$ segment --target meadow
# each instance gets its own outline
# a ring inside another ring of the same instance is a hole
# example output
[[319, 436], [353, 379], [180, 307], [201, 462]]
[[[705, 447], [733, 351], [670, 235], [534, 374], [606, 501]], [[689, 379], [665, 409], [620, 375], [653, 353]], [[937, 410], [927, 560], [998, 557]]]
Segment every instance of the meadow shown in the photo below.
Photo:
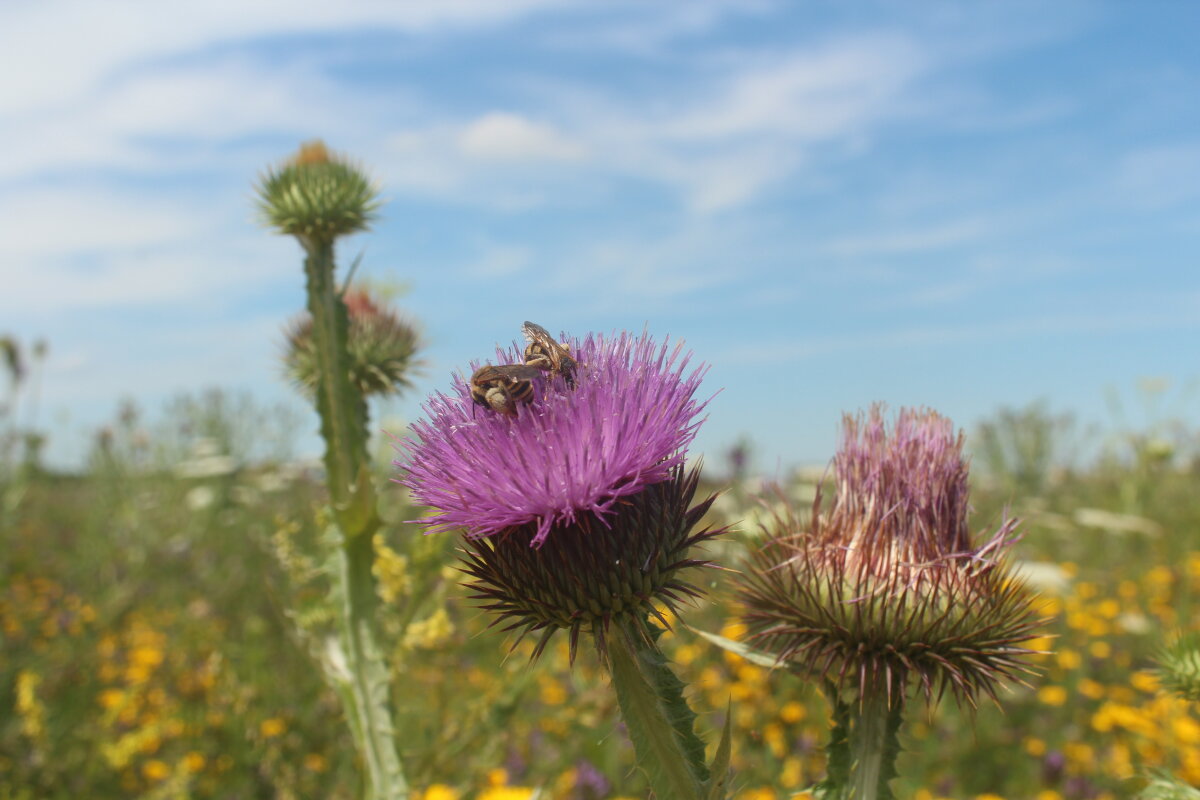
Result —
[[401, 314], [337, 272], [334, 242], [373, 220], [379, 191], [359, 169], [314, 141], [261, 179], [262, 220], [302, 244], [309, 311], [288, 326], [287, 372], [316, 409], [326, 450], [320, 463], [295, 460], [295, 433], [313, 420], [217, 390], [180, 398], [152, 416], [131, 401], [92, 440], [85, 468], [67, 473], [42, 466], [43, 433], [23, 427], [17, 410], [46, 347], [2, 339], [11, 392], [0, 420], [0, 800], [89, 797], [560, 800], [792, 800], [1196, 798], [1200, 770], [1200, 656], [1194, 641], [1172, 656], [1163, 649], [1196, 626], [1192, 599], [1200, 583], [1200, 440], [1191, 428], [1162, 418], [1146, 429], [1085, 430], [1043, 405], [999, 410], [967, 437], [933, 410], [872, 410], [843, 419], [843, 440], [831, 462], [765, 482], [749, 472], [743, 445], [701, 474], [684, 459], [704, 411], [699, 368], [681, 345], [657, 344], [649, 333], [569, 336], [524, 323], [527, 340], [425, 403], [426, 416], [395, 438], [368, 438], [371, 397], [407, 390], [418, 339]]
[[[287, 442], [299, 423], [245, 399], [214, 393], [182, 399], [151, 419], [131, 405], [96, 437], [87, 469], [75, 475], [12, 467], [7, 474], [0, 588], [0, 798], [353, 798], [362, 773], [336, 697], [319, 676], [322, 634], [331, 621], [321, 599], [327, 590], [318, 523], [325, 500], [319, 467], [290, 461]], [[1023, 521], [1024, 537], [1014, 551], [1049, 618], [1034, 661], [1042, 674], [969, 712], [944, 701], [931, 711], [912, 706], [894, 791], [911, 798], [1124, 798], [1137, 793], [1156, 769], [1200, 785], [1200, 720], [1193, 705], [1160, 690], [1155, 654], [1180, 631], [1196, 628], [1193, 599], [1200, 584], [1200, 469], [1195, 432], [1181, 427], [1107, 434], [1104, 447], [1082, 464], [1068, 455], [1085, 434], [1036, 406], [1002, 413], [972, 432], [974, 529], [994, 527], [1006, 507]], [[391, 480], [391, 447], [378, 442], [372, 464], [386, 522], [375, 542], [387, 665], [392, 673], [399, 746], [415, 797], [600, 799], [647, 796], [604, 673], [585, 655], [568, 669], [565, 637], [554, 639], [545, 658], [531, 664], [529, 641], [514, 651], [460, 588], [456, 536], [422, 534], [410, 521], [422, 513]], [[743, 800], [793, 797], [823, 774], [829, 709], [821, 694], [784, 670], [771, 671], [713, 646], [686, 626], [738, 637], [740, 611], [726, 571], [704, 576], [706, 595], [665, 638], [664, 648], [690, 689], [702, 730], [719, 731], [728, 702], [732, 715], [734, 796]], [[707, 558], [736, 569], [760, 535], [762, 482], [725, 464], [713, 464], [701, 489], [722, 492], [709, 517], [734, 529], [707, 547]], [[821, 469], [791, 475], [784, 487], [801, 507], [811, 500]]]

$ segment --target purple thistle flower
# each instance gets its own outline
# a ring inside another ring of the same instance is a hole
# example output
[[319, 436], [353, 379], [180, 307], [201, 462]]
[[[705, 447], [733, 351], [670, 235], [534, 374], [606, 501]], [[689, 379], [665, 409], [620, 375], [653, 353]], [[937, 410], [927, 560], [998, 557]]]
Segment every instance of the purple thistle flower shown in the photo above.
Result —
[[[688, 556], [690, 548], [724, 531], [707, 528], [693, 532], [714, 498], [693, 504], [699, 472], [684, 470], [685, 449], [696, 433], [705, 404], [694, 397], [706, 367], [689, 368], [690, 355], [681, 346], [656, 345], [645, 332], [639, 338], [625, 333], [611, 337], [595, 336], [567, 342], [577, 364], [571, 384], [557, 372], [533, 379], [532, 398], [516, 404], [516, 415], [501, 414], [473, 403], [469, 386], [461, 379], [454, 395], [436, 394], [424, 405], [429, 419], [413, 425], [410, 437], [401, 443], [403, 483], [434, 513], [421, 521], [431, 532], [460, 528], [464, 534], [463, 571], [471, 578], [472, 597], [519, 635], [541, 632], [533, 654], [540, 654], [556, 630], [568, 629], [573, 662], [581, 633], [591, 633], [602, 656], [607, 652], [606, 637], [611, 622], [628, 614], [649, 637], [644, 621], [648, 614], [667, 624], [655, 601], [676, 614], [678, 601], [699, 596], [699, 590], [679, 577], [680, 570], [711, 564]], [[517, 349], [497, 353], [501, 362], [520, 362], [523, 354]]]
[[[533, 401], [519, 405], [515, 419], [473, 405], [468, 384], [461, 379], [454, 395], [435, 394], [424, 406], [429, 418], [413, 425], [410, 437], [399, 444], [404, 459], [396, 462], [406, 473], [400, 482], [411, 489], [416, 500], [434, 509], [434, 515], [420, 521], [430, 532], [462, 528], [471, 536], [488, 536], [518, 525], [537, 524], [534, 546], [543, 544], [553, 527], [594, 515], [603, 522], [620, 500], [671, 477], [700, 423], [697, 417], [705, 405], [693, 398], [706, 368], [701, 366], [687, 372], [690, 354], [683, 353], [682, 344], [656, 346], [646, 333], [636, 339], [625, 332], [615, 337], [592, 336], [569, 344], [580, 366], [573, 390], [559, 377], [537, 380]], [[520, 363], [520, 349], [497, 353], [506, 363]]]
[[878, 406], [866, 417], [845, 417], [843, 443], [833, 462], [836, 497], [827, 512], [820, 491], [814, 501], [811, 525], [804, 526], [791, 510], [776, 518], [771, 538], [753, 557], [739, 587], [751, 636], [796, 672], [854, 686], [862, 693], [881, 685], [890, 693], [910, 675], [917, 675], [928, 698], [940, 684], [971, 704], [980, 691], [996, 699], [995, 685], [1033, 672], [1022, 659], [1033, 652], [1018, 645], [1035, 637], [1039, 625], [1021, 583], [1010, 577], [1001, 558], [1015, 539], [1016, 520], [1007, 520], [979, 546], [972, 543], [968, 528], [968, 469], [962, 453], [963, 439], [949, 420], [931, 411], [902, 410], [890, 432]]

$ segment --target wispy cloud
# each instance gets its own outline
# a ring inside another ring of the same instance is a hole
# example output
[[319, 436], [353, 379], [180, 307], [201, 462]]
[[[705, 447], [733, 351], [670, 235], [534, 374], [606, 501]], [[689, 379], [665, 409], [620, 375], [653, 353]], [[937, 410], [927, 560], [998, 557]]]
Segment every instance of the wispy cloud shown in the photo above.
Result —
[[10, 67], [20, 64], [22, 79], [0, 82], [0, 113], [10, 114], [45, 109], [80, 101], [124, 71], [140, 68], [157, 60], [196, 54], [218, 45], [240, 43], [257, 37], [367, 30], [424, 33], [496, 25], [562, 4], [562, 0], [445, 0], [435, 3], [351, 1], [334, 4], [314, 1], [264, 0], [252, 3], [230, 0], [192, 3], [148, 5], [137, 0], [111, 0], [102, 4], [83, 0], [68, 0], [64, 2], [7, 4], [0, 6], [0, 50]]
[[467, 157], [487, 161], [524, 162], [579, 160], [585, 156], [586, 148], [548, 125], [535, 122], [521, 115], [509, 112], [490, 112], [468, 123], [458, 135], [457, 143], [459, 151]]
[[483, 247], [480, 255], [466, 267], [465, 275], [485, 279], [504, 279], [521, 273], [527, 270], [533, 261], [533, 255], [531, 247], [490, 242]]
[[129, 308], [203, 302], [239, 287], [244, 292], [280, 277], [279, 241], [254, 235], [248, 225], [239, 224], [249, 213], [196, 200], [131, 193], [92, 187], [13, 191], [0, 195], [0, 202], [8, 209], [6, 235], [0, 239], [0, 273], [6, 290], [0, 293], [0, 314], [23, 319], [41, 314], [57, 314], [84, 308]]
[[1116, 195], [1126, 204], [1145, 209], [1160, 209], [1200, 198], [1200, 143], [1190, 142], [1145, 148], [1128, 154], [1122, 158], [1117, 169], [1115, 184]]
[[1178, 298], [1163, 296], [1153, 310], [1130, 310], [1122, 313], [1096, 312], [1056, 313], [1006, 318], [963, 324], [938, 324], [904, 325], [863, 333], [843, 332], [785, 340], [737, 344], [718, 354], [713, 360], [752, 364], [786, 364], [821, 356], [868, 350], [872, 351], [920, 347], [961, 346], [995, 341], [1023, 340], [1046, 335], [1065, 335], [1181, 329], [1193, 330], [1200, 326], [1194, 314], [1195, 297], [1181, 303]]
[[[541, 110], [504, 109], [458, 121], [447, 120], [421, 128], [395, 131], [389, 144], [414, 166], [395, 176], [410, 189], [462, 195], [469, 203], [492, 197], [508, 208], [513, 204], [505, 192], [480, 192], [479, 188], [496, 186], [495, 162], [521, 160], [545, 172], [558, 172], [567, 161], [595, 176], [660, 184], [678, 192], [686, 208], [704, 215], [753, 203], [762, 191], [803, 167], [811, 148], [824, 145], [859, 145], [883, 124], [902, 115], [906, 97], [929, 67], [918, 43], [896, 34], [836, 38], [815, 46], [755, 54], [748, 63], [727, 69], [728, 76], [709, 84], [702, 69], [692, 90], [671, 101], [610, 94], [596, 86], [566, 83], [540, 89]], [[527, 171], [509, 176], [509, 180], [526, 186], [538, 180]]]
[[926, 252], [946, 249], [975, 241], [988, 233], [991, 226], [982, 219], [970, 218], [923, 228], [914, 228], [910, 226], [900, 230], [885, 232], [877, 232], [835, 239], [827, 243], [823, 248], [828, 254], [842, 257], [885, 256]]

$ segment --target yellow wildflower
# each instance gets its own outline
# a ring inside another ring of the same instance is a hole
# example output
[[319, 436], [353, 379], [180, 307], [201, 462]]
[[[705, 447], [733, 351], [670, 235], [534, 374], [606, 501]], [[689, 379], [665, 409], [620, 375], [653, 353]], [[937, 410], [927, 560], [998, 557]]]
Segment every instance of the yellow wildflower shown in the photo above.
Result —
[[1065, 688], [1057, 685], [1043, 686], [1038, 692], [1038, 698], [1042, 703], [1052, 706], [1061, 706], [1067, 701], [1067, 693]]
[[25, 669], [18, 672], [16, 684], [16, 710], [21, 720], [21, 732], [31, 740], [40, 740], [45, 734], [44, 724], [46, 712], [45, 706], [37, 696], [37, 692], [42, 680], [41, 676], [31, 670]]
[[513, 787], [502, 786], [486, 789], [479, 794], [479, 800], [530, 800], [534, 794], [534, 789], [529, 787]]
[[264, 738], [273, 738], [282, 735], [287, 729], [286, 723], [280, 718], [274, 717], [263, 721], [259, 727], [260, 735]]
[[561, 705], [567, 701], [568, 694], [561, 682], [552, 678], [543, 676], [539, 678], [540, 688], [540, 698], [543, 704], [552, 706]]
[[1178, 717], [1172, 721], [1171, 725], [1173, 733], [1177, 740], [1188, 745], [1194, 745], [1200, 741], [1200, 724], [1195, 719], [1188, 717]]
[[1056, 659], [1060, 667], [1065, 670], [1072, 670], [1077, 668], [1082, 664], [1082, 659], [1080, 655], [1077, 651], [1070, 649], [1063, 649], [1056, 654]]
[[737, 800], [776, 800], [777, 796], [773, 788], [766, 787], [746, 790], [741, 792], [737, 795]]
[[802, 704], [794, 701], [790, 701], [784, 705], [780, 712], [780, 718], [785, 722], [791, 724], [797, 723], [805, 718], [807, 711], [806, 707]]
[[171, 772], [170, 767], [163, 761], [156, 759], [152, 759], [143, 764], [141, 770], [143, 776], [149, 781], [156, 782], [161, 781], [170, 776]]
[[425, 619], [411, 623], [406, 630], [404, 638], [404, 646], [413, 649], [435, 649], [446, 643], [454, 633], [455, 628], [444, 607], [438, 609]]
[[791, 788], [800, 785], [804, 776], [802, 759], [792, 756], [784, 760], [780, 774], [780, 783], [786, 788]]
[[1160, 683], [1157, 677], [1153, 672], [1142, 670], [1133, 673], [1130, 677], [1130, 684], [1140, 691], [1148, 693], [1156, 693], [1160, 687]]

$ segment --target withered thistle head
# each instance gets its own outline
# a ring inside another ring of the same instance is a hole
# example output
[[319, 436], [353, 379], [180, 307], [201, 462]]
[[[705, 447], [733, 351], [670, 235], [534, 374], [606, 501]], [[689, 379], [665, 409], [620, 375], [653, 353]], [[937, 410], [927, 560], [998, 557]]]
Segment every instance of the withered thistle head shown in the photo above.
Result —
[[928, 410], [902, 410], [890, 431], [878, 406], [865, 417], [845, 417], [843, 443], [832, 464], [836, 496], [827, 508], [820, 493], [814, 502], [811, 525], [803, 529], [790, 512], [777, 517], [769, 541], [753, 555], [739, 586], [751, 639], [777, 655], [781, 663], [801, 674], [864, 692], [874, 686], [899, 687], [911, 675], [916, 677], [928, 699], [948, 687], [957, 698], [973, 704], [980, 691], [995, 699], [997, 685], [1033, 672], [1023, 658], [1033, 652], [1019, 645], [1035, 637], [1039, 625], [1022, 584], [1013, 578], [1001, 558], [1015, 539], [1016, 520], [1007, 520], [983, 543], [973, 544], [968, 529], [968, 468], [962, 452], [963, 439], [948, 419]]
[[[693, 530], [713, 499], [693, 505], [698, 475], [683, 470], [686, 447], [694, 436], [704, 404], [694, 398], [704, 368], [688, 369], [689, 356], [679, 347], [656, 346], [648, 336], [612, 336], [567, 341], [578, 364], [572, 383], [555, 373], [533, 379], [531, 397], [511, 417], [474, 405], [467, 382], [460, 380], [453, 395], [435, 394], [426, 405], [429, 418], [414, 425], [408, 439], [400, 443], [404, 484], [434, 513], [421, 522], [433, 530], [461, 530], [464, 534], [465, 569], [474, 595], [509, 630], [541, 634], [534, 652], [539, 654], [557, 629], [568, 630], [573, 658], [580, 634], [592, 634], [603, 653], [607, 628], [624, 614], [639, 620], [658, 615], [655, 602], [674, 612], [679, 600], [699, 593], [681, 578], [681, 570], [709, 563], [689, 556], [690, 548], [721, 531]], [[499, 354], [499, 363], [520, 363], [524, 351], [515, 347]]]
[[361, 169], [327, 150], [321, 141], [304, 143], [295, 155], [263, 176], [258, 187], [259, 208], [265, 222], [285, 234], [296, 236], [303, 244], [314, 243], [331, 244], [336, 237], [365, 230], [373, 219], [379, 206], [378, 191]]
[[[367, 290], [357, 289], [346, 292], [344, 298], [349, 318], [348, 347], [350, 359], [351, 380], [364, 396], [395, 394], [411, 386], [411, 376], [419, 343], [419, 336], [414, 325], [392, 309], [375, 300]], [[285, 367], [289, 375], [310, 396], [315, 390], [317, 379], [316, 353], [312, 335], [312, 317], [303, 312], [291, 321], [285, 331], [286, 340]]]

